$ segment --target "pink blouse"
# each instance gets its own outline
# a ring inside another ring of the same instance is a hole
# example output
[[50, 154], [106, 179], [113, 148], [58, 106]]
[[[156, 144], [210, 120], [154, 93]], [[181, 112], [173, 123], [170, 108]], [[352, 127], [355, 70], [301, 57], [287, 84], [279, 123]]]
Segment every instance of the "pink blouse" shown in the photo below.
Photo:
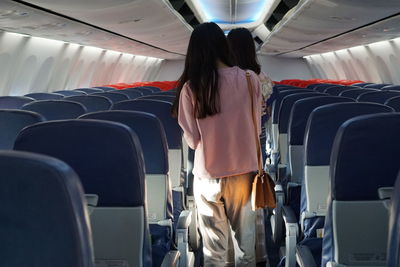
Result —
[[[251, 112], [251, 102], [248, 90], [246, 76], [246, 72], [238, 67], [219, 68], [219, 81], [220, 113], [201, 119], [194, 118], [194, 97], [188, 83], [185, 84], [180, 94], [178, 120], [179, 124], [183, 130], [185, 139], [188, 145], [195, 150], [195, 157], [193, 173], [196, 177], [205, 178], [218, 178], [242, 174], [257, 170], [257, 160], [256, 145], [254, 135], [254, 129]], [[250, 71], [251, 75], [251, 79], [253, 86], [255, 112], [257, 120], [257, 130], [260, 135], [261, 129], [261, 105], [262, 101], [260, 80], [254, 72]]]

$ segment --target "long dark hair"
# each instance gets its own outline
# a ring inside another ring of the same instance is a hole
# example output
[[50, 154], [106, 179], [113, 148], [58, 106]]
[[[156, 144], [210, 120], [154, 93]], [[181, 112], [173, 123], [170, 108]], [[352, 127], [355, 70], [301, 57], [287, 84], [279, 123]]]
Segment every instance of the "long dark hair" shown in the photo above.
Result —
[[219, 77], [218, 78], [217, 60], [230, 67], [233, 67], [229, 45], [223, 32], [217, 24], [212, 23], [204, 23], [197, 26], [192, 33], [187, 50], [184, 70], [178, 82], [177, 95], [172, 110], [173, 116], [178, 116], [179, 103], [179, 99], [182, 88], [187, 81], [195, 98], [194, 113], [196, 118], [204, 118], [219, 113], [220, 109], [218, 85]]
[[248, 69], [253, 71], [257, 74], [260, 74], [261, 70], [260, 65], [257, 60], [254, 41], [251, 34], [249, 30], [245, 28], [238, 28], [231, 30], [228, 34], [227, 38], [233, 54], [235, 61], [236, 65], [243, 69]]

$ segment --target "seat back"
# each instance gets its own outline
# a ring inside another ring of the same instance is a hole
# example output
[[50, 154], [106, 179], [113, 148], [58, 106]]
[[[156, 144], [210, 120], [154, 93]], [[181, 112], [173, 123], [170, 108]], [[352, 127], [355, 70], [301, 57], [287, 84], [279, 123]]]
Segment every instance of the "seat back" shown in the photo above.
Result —
[[144, 158], [146, 174], [146, 180], [147, 192], [149, 197], [147, 202], [149, 222], [156, 222], [167, 219], [172, 219], [172, 195], [168, 173], [168, 148], [164, 129], [159, 119], [153, 114], [135, 111], [105, 111], [86, 114], [80, 117], [80, 119], [88, 119], [103, 120], [117, 122], [124, 124], [132, 129], [136, 134], [142, 146]]
[[282, 101], [284, 97], [293, 94], [310, 92], [314, 92], [312, 90], [308, 89], [293, 89], [281, 92], [277, 95], [276, 99], [273, 103], [272, 108], [272, 123], [271, 127], [272, 137], [272, 147], [275, 152], [279, 151], [279, 132], [278, 128], [279, 112]]
[[144, 88], [149, 89], [153, 92], [155, 92], [153, 93], [157, 92], [161, 91], [161, 89], [157, 87], [153, 86], [144, 86]]
[[154, 92], [150, 89], [143, 87], [133, 87], [129, 88], [125, 88], [124, 90], [129, 90], [138, 91], [142, 93], [142, 95], [149, 95], [153, 93]]
[[104, 92], [104, 90], [97, 88], [78, 88], [73, 90], [82, 91], [88, 94], [89, 95], [91, 94]]
[[314, 83], [309, 85], [305, 88], [307, 88], [313, 90], [314, 88], [324, 83]]
[[305, 154], [304, 181], [304, 190], [302, 191], [301, 202], [302, 223], [304, 228], [304, 234], [308, 236], [315, 236], [312, 227], [315, 223], [316, 217], [325, 216], [327, 209], [327, 196], [329, 192], [329, 170], [330, 158], [334, 139], [339, 128], [345, 121], [354, 117], [362, 115], [380, 113], [388, 113], [393, 111], [392, 109], [383, 105], [371, 103], [338, 103], [321, 106], [316, 108], [310, 113], [305, 132], [304, 145]]
[[299, 100], [294, 103], [288, 120], [289, 120], [287, 128], [288, 142], [289, 168], [292, 176], [291, 181], [302, 185], [304, 173], [304, 146], [303, 142], [305, 134], [305, 131], [308, 119], [312, 111], [316, 108], [325, 105], [334, 103], [353, 102], [353, 99], [334, 96], [316, 96], [318, 97], [304, 98]]
[[54, 100], [61, 99], [65, 96], [64, 95], [56, 93], [42, 93], [38, 92], [40, 93], [32, 93], [24, 95], [27, 97], [30, 97], [36, 100]]
[[336, 84], [332, 84], [326, 83], [325, 84], [321, 84], [317, 86], [314, 87], [313, 90], [318, 92], [322, 92], [321, 93], [325, 91], [325, 89], [330, 88], [328, 87], [336, 86]]
[[19, 109], [24, 105], [33, 101], [34, 101], [34, 99], [29, 97], [15, 96], [0, 96], [0, 109]]
[[363, 87], [363, 88], [367, 85], [374, 84], [372, 83], [354, 83], [356, 84], [352, 84], [352, 86]]
[[12, 151], [0, 151], [0, 192], [1, 208], [0, 232], [2, 239], [0, 246], [2, 253], [2, 265], [9, 267], [33, 266], [50, 267], [94, 267], [91, 230], [88, 224], [88, 214], [86, 209], [82, 186], [76, 173], [65, 163], [57, 159], [37, 154]]
[[383, 86], [382, 90], [387, 90], [396, 91], [400, 91], [400, 85], [389, 85], [384, 87]]
[[281, 159], [281, 164], [287, 164], [288, 142], [288, 130], [289, 120], [292, 108], [294, 104], [297, 100], [307, 98], [319, 96], [324, 95], [316, 92], [305, 92], [303, 93], [288, 95], [283, 98], [279, 112], [278, 128], [279, 134], [279, 148]]
[[400, 112], [400, 96], [396, 97], [394, 97], [387, 100], [384, 104], [393, 108], [396, 112]]
[[150, 113], [155, 115], [160, 120], [163, 125], [167, 138], [169, 153], [169, 165], [170, 175], [173, 188], [174, 187], [182, 185], [183, 181], [181, 179], [181, 171], [183, 158], [182, 157], [182, 133], [181, 129], [178, 124], [177, 120], [171, 116], [171, 110], [172, 104], [164, 101], [156, 100], [146, 100], [148, 99], [141, 100], [130, 100], [124, 101], [117, 103], [113, 106], [113, 110], [121, 110], [140, 111]]
[[72, 119], [76, 118], [83, 114], [87, 112], [86, 108], [82, 104], [66, 100], [42, 100], [38, 101], [35, 101], [24, 105], [21, 109], [36, 112], [40, 114], [47, 120], [53, 120]]
[[44, 121], [45, 119], [43, 116], [35, 112], [20, 110], [4, 109], [0, 111], [0, 149], [5, 149], [9, 150], [13, 148], [15, 140], [21, 130], [27, 126], [40, 122]]
[[352, 98], [353, 99], [357, 99], [359, 95], [364, 94], [362, 93], [373, 92], [379, 91], [375, 89], [349, 89], [351, 90], [346, 90], [340, 93], [339, 96]]
[[153, 95], [149, 95], [141, 97], [138, 99], [142, 99], [159, 100], [168, 102], [172, 104], [174, 101], [176, 97], [171, 95], [165, 95], [155, 94], [151, 94]]
[[400, 266], [400, 233], [399, 229], [400, 221], [400, 175], [399, 175], [396, 182], [393, 190], [393, 194], [391, 200], [390, 216], [389, 223], [388, 251], [387, 254], [388, 255], [387, 266], [396, 266], [396, 267]]
[[392, 91], [378, 91], [376, 92], [370, 92], [364, 93], [358, 96], [357, 101], [360, 102], [366, 102], [381, 103], [381, 104], [385, 103], [388, 99], [398, 96], [400, 96], [400, 92]]
[[145, 196], [145, 175], [143, 157], [141, 146], [136, 134], [127, 126], [119, 123], [95, 120], [65, 120], [41, 123], [25, 128], [19, 135], [14, 145], [15, 150], [20, 150], [34, 152], [52, 156], [61, 159], [73, 168], [78, 173], [86, 194], [95, 194], [99, 196], [98, 204], [91, 215], [95, 253], [96, 259], [127, 261], [128, 266], [151, 266], [151, 249], [148, 237], [149, 237]]
[[338, 264], [353, 266], [386, 266], [386, 253], [388, 230], [388, 212], [379, 196], [380, 188], [393, 186], [399, 169], [398, 154], [400, 147], [398, 140], [400, 133], [400, 114], [390, 113], [384, 114], [367, 115], [356, 117], [345, 122], [339, 129], [334, 142], [331, 156], [330, 175], [330, 186], [328, 208], [325, 224], [322, 256], [322, 267], [328, 262], [333, 261]]
[[110, 92], [117, 91], [117, 89], [112, 87], [102, 86], [95, 86], [97, 87], [92, 87], [95, 88], [100, 89], [104, 91], [105, 92]]
[[76, 96], [66, 97], [65, 100], [69, 100], [71, 101], [80, 103], [86, 107], [87, 111], [88, 112], [92, 112], [109, 110], [112, 106], [112, 102], [108, 98], [101, 96], [87, 95], [83, 95], [81, 96]]
[[112, 103], [116, 103], [121, 101], [128, 100], [129, 98], [127, 95], [119, 92], [103, 92], [101, 93], [95, 93], [91, 95], [96, 96], [103, 96], [109, 99]]
[[338, 85], [336, 86], [328, 87], [324, 92], [330, 95], [337, 96], [339, 96], [340, 93], [346, 90], [356, 89], [360, 89], [360, 87], [352, 86], [344, 86]]
[[130, 99], [135, 99], [140, 97], [144, 95], [139, 91], [135, 90], [119, 90], [118, 92], [126, 95]]
[[384, 88], [383, 87], [391, 85], [392, 84], [388, 84], [385, 83], [381, 84], [369, 84], [364, 86], [364, 88], [380, 89]]
[[88, 94], [82, 91], [74, 90], [61, 90], [59, 91], [55, 91], [54, 93], [60, 94], [66, 97], [71, 96], [77, 96], [86, 95]]

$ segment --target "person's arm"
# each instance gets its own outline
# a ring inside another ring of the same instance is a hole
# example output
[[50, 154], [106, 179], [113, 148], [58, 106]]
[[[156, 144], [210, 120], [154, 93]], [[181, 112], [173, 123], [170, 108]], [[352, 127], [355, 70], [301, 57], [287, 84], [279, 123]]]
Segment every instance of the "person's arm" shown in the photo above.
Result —
[[185, 85], [181, 92], [179, 101], [178, 122], [182, 129], [183, 129], [184, 137], [189, 147], [195, 150], [200, 142], [200, 134], [195, 117], [194, 112], [194, 102], [189, 86]]

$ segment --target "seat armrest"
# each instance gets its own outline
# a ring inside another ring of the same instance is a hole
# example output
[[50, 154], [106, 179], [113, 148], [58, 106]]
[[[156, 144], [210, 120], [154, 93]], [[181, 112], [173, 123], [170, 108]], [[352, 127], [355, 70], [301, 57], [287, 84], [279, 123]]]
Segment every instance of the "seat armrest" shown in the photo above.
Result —
[[179, 266], [179, 259], [180, 255], [179, 251], [169, 251], [164, 257], [163, 261], [161, 265], [161, 267], [174, 267]]
[[286, 233], [285, 242], [286, 240], [285, 252], [286, 256], [285, 267], [295, 267], [296, 265], [296, 251], [297, 237], [299, 233], [299, 229], [297, 220], [295, 215], [293, 211], [290, 206], [283, 206], [282, 209], [282, 213], [285, 224], [286, 229]]
[[97, 206], [98, 202], [98, 195], [94, 194], [85, 194], [85, 197], [88, 210], [90, 216], [90, 213], [91, 215], [93, 211], [96, 206]]
[[191, 217], [192, 219], [191, 213], [193, 213], [189, 210], [186, 210], [182, 211], [179, 217], [177, 224], [177, 229], [188, 229], [191, 222]]
[[393, 194], [394, 187], [380, 187], [382, 188], [378, 188], [378, 194], [380, 199], [384, 201], [384, 206], [388, 209], [390, 209], [391, 203], [391, 198]]

